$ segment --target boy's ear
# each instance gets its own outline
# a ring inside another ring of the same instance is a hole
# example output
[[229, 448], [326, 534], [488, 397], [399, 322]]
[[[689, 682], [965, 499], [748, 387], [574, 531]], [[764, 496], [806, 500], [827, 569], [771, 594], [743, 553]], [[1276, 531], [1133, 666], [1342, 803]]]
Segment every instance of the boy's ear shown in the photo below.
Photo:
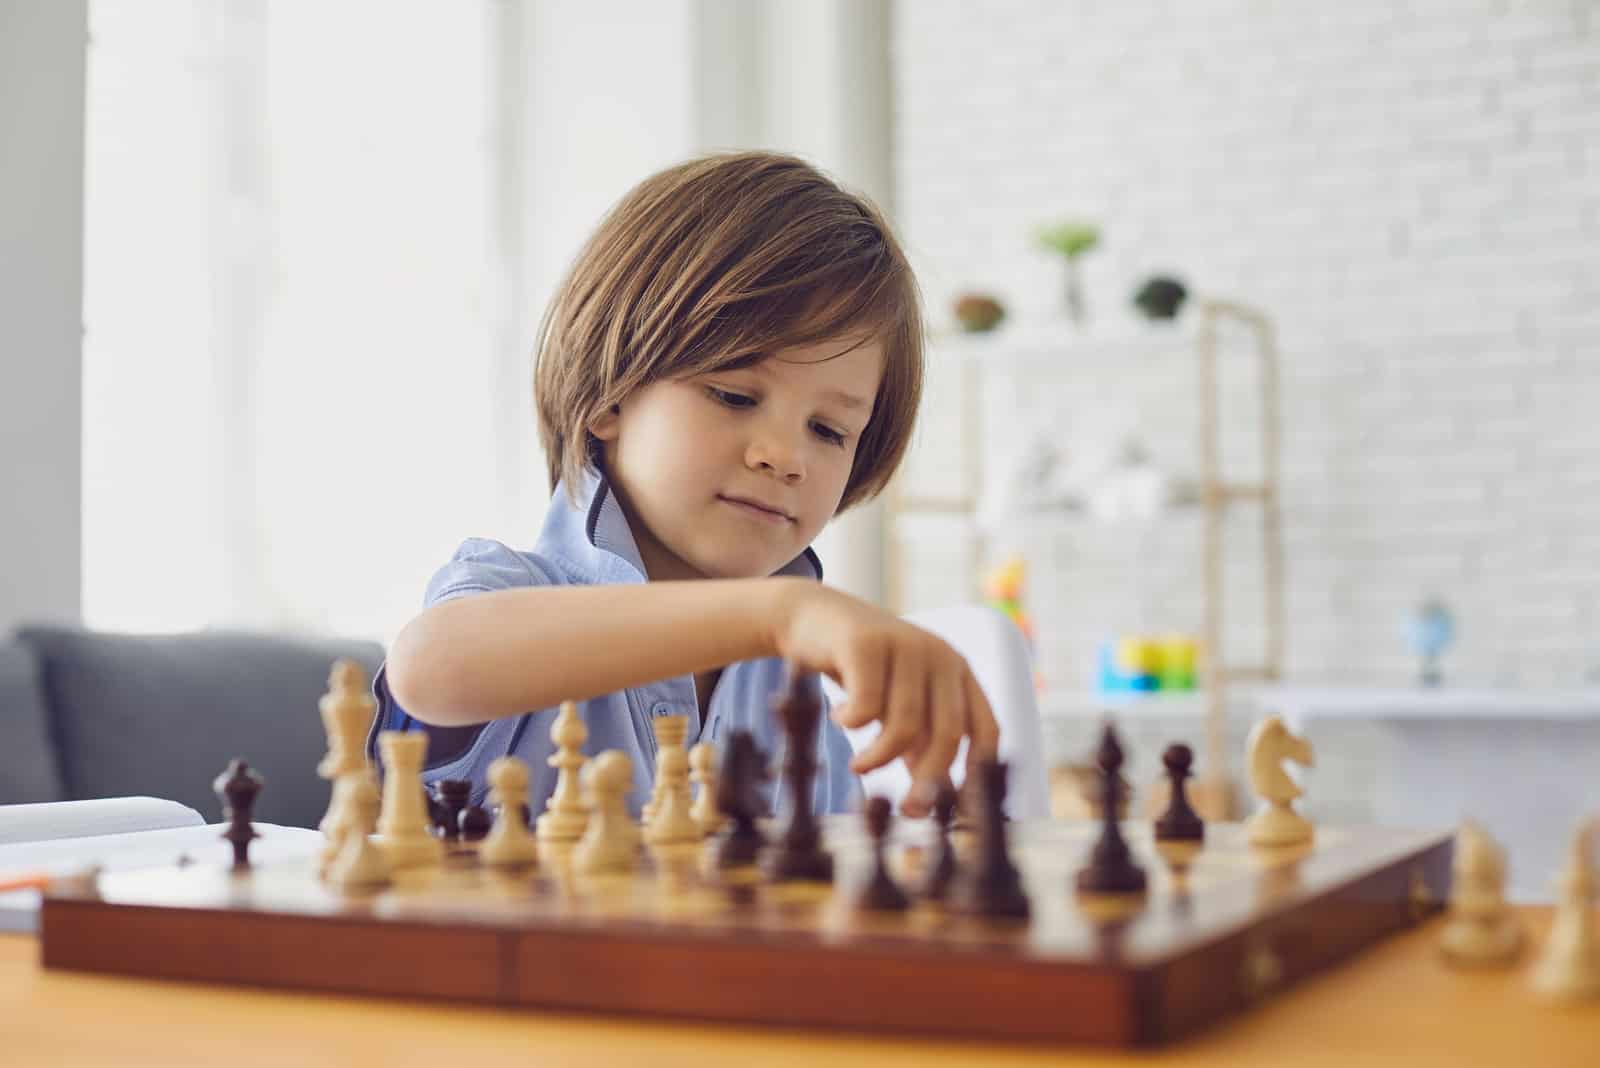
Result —
[[610, 441], [616, 438], [620, 421], [620, 405], [613, 404], [589, 420], [587, 429], [592, 436], [601, 441]]

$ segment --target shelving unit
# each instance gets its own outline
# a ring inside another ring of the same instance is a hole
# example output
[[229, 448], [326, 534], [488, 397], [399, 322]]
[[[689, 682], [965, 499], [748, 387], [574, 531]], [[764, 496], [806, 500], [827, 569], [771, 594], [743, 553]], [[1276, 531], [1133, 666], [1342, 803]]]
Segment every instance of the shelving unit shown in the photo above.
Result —
[[[890, 602], [895, 611], [905, 610], [906, 573], [901, 543], [904, 518], [944, 515], [965, 521], [970, 541], [966, 561], [967, 587], [974, 596], [989, 546], [975, 519], [984, 475], [986, 432], [983, 398], [986, 377], [997, 364], [1017, 373], [1040, 361], [1056, 361], [1086, 353], [1102, 358], [1145, 351], [1162, 342], [1189, 347], [1197, 360], [1199, 425], [1197, 486], [1204, 533], [1198, 552], [1202, 563], [1203, 648], [1200, 696], [1205, 716], [1204, 774], [1194, 787], [1195, 803], [1214, 818], [1235, 814], [1225, 718], [1229, 687], [1242, 682], [1272, 682], [1281, 676], [1284, 642], [1282, 514], [1278, 473], [1280, 444], [1278, 356], [1272, 324], [1260, 311], [1231, 301], [1203, 300], [1191, 311], [1193, 328], [1163, 340], [1153, 330], [1121, 337], [1073, 338], [1068, 335], [1030, 332], [936, 339], [934, 358], [955, 360], [954, 377], [943, 384], [956, 390], [952, 482], [950, 492], [906, 491], [900, 478], [889, 492], [887, 536], [890, 540], [888, 579]], [[1223, 635], [1226, 608], [1224, 521], [1232, 511], [1243, 506], [1259, 509], [1265, 650], [1259, 663], [1234, 663], [1227, 654]], [[1259, 478], [1231, 479], [1223, 469], [1221, 444], [1222, 400], [1219, 378], [1219, 328], [1225, 323], [1237, 324], [1253, 336], [1259, 383], [1258, 406], [1253, 415], [1261, 460]], [[1072, 513], [1042, 513], [1028, 520], [1064, 531], [1090, 521]]]

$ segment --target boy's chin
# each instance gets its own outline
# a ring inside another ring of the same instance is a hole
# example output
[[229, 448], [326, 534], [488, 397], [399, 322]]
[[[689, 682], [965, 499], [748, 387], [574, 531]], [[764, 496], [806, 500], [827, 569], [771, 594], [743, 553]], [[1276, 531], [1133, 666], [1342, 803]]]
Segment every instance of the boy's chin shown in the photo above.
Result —
[[703, 561], [696, 569], [707, 578], [724, 579], [741, 579], [770, 577], [790, 562], [790, 558], [775, 560], [753, 556], [734, 558], [724, 557]]

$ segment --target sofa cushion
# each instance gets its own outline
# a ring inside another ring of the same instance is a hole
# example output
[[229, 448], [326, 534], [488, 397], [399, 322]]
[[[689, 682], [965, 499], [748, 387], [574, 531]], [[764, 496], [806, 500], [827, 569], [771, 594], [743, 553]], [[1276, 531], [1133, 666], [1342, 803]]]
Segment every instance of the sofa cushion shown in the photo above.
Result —
[[0, 642], [0, 804], [51, 802], [64, 799], [63, 786], [52, 741], [38, 664], [32, 650], [19, 642]]
[[48, 701], [64, 793], [71, 799], [145, 795], [170, 799], [197, 809], [209, 820], [221, 819], [221, 807], [211, 785], [233, 757], [244, 758], [267, 779], [253, 812], [258, 821], [313, 827], [326, 811], [330, 788], [314, 771], [327, 746], [318, 708], [333, 660], [345, 656], [361, 662], [370, 677], [382, 659], [377, 644], [345, 640], [311, 640], [237, 632], [212, 631], [170, 636], [119, 635], [59, 627], [24, 627], [17, 638], [35, 651]]

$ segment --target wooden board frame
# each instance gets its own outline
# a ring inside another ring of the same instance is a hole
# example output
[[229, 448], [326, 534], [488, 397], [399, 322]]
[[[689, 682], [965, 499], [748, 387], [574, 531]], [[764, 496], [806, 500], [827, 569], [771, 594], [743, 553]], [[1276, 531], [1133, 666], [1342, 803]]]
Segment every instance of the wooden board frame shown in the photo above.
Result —
[[[108, 874], [93, 888], [63, 882], [45, 892], [41, 915], [41, 960], [51, 968], [337, 992], [800, 1027], [1125, 1046], [1171, 1042], [1241, 1010], [1436, 911], [1449, 886], [1450, 836], [1375, 829], [1329, 830], [1311, 847], [1261, 858], [1247, 852], [1239, 825], [1212, 825], [1208, 845], [1187, 871], [1134, 824], [1126, 832], [1152, 875], [1152, 891], [1142, 899], [1085, 899], [1070, 892], [1070, 873], [1092, 841], [1092, 828], [1042, 824], [1012, 827], [1036, 916], [1020, 926], [955, 916], [933, 905], [902, 915], [856, 914], [843, 903], [866, 872], [860, 836], [835, 822], [828, 835], [841, 862], [838, 893], [762, 889], [737, 905], [726, 887], [700, 886], [693, 893], [727, 895], [727, 904], [658, 910], [667, 892], [636, 889], [645, 876], [592, 886], [543, 868], [467, 892], [421, 889], [348, 900], [319, 886], [306, 866], [235, 875], [197, 866]], [[454, 860], [459, 878], [477, 878], [471, 857]], [[616, 907], [590, 908], [610, 894]]]

